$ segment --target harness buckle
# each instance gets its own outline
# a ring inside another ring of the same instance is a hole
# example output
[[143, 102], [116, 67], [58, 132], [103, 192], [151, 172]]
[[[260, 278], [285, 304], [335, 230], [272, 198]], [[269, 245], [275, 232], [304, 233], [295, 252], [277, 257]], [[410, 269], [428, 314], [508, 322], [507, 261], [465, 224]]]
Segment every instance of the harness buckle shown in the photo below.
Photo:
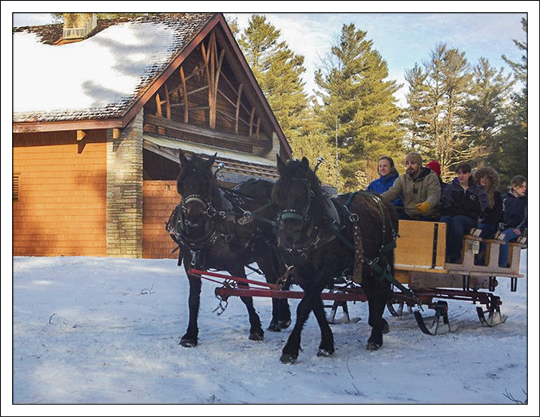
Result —
[[349, 217], [349, 220], [353, 223], [355, 223], [359, 221], [359, 216], [355, 213], [351, 213]]

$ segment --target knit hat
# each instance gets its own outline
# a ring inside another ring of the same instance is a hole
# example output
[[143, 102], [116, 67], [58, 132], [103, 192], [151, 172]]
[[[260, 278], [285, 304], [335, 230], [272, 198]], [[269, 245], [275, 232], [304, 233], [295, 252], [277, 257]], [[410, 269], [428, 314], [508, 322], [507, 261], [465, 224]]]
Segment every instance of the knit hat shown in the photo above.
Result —
[[423, 161], [423, 160], [420, 154], [416, 152], [411, 152], [407, 154], [405, 158], [405, 162], [410, 161], [417, 164], [422, 165]]
[[427, 167], [433, 171], [440, 177], [441, 173], [441, 169], [440, 165], [437, 161], [433, 160], [434, 161], [430, 161], [426, 166]]

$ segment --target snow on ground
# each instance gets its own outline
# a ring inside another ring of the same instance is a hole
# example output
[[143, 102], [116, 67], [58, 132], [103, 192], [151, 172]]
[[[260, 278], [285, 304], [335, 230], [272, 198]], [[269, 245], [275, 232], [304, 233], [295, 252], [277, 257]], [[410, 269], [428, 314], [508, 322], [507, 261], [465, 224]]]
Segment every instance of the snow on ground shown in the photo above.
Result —
[[[490, 413], [527, 414], [526, 408], [514, 405], [528, 400], [527, 315], [527, 279], [520, 279], [517, 292], [510, 292], [509, 279], [500, 278], [496, 292], [503, 300], [502, 312], [509, 315], [507, 322], [493, 328], [481, 327], [471, 302], [450, 301], [449, 319], [460, 326], [457, 332], [433, 337], [420, 332], [413, 316], [395, 317], [384, 311], [391, 328], [380, 351], [369, 352], [365, 348], [370, 329], [367, 323], [367, 303], [350, 304], [351, 315], [361, 317], [359, 323], [332, 325], [337, 349], [332, 358], [316, 357], [320, 333], [312, 314], [302, 333], [302, 351], [295, 365], [283, 365], [278, 359], [292, 327], [280, 333], [266, 332], [264, 342], [249, 341], [246, 310], [238, 297], [232, 297], [225, 312], [219, 316], [213, 312], [219, 302], [214, 295], [215, 283], [204, 281], [200, 314], [200, 341], [196, 348], [184, 348], [177, 343], [187, 327], [187, 304], [188, 282], [183, 271], [172, 259], [159, 260], [86, 257], [14, 257], [13, 265], [13, 404], [409, 404], [514, 404], [513, 408], [499, 407]], [[271, 299], [257, 297], [254, 302], [266, 329], [270, 319]], [[526, 272], [526, 255], [523, 251], [522, 272]]]

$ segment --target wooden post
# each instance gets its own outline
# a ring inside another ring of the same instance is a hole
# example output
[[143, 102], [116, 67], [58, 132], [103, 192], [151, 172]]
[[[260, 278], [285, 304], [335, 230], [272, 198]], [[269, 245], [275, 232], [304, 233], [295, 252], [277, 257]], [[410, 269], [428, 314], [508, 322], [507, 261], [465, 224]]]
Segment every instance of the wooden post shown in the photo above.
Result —
[[180, 67], [180, 73], [183, 90], [184, 111], [184, 123], [188, 123], [188, 97], [187, 92], [186, 81], [183, 69], [183, 67]]
[[167, 84], [165, 84], [165, 88], [166, 106], [166, 117], [170, 119], [171, 117], [170, 97]]
[[238, 91], [238, 95], [236, 105], [236, 117], [235, 132], [238, 133], [239, 129], [239, 114], [241, 101], [241, 97], [243, 88], [243, 84], [240, 84]]
[[249, 126], [249, 137], [252, 137], [253, 126], [253, 122], [255, 114], [255, 107], [253, 107], [251, 111]]

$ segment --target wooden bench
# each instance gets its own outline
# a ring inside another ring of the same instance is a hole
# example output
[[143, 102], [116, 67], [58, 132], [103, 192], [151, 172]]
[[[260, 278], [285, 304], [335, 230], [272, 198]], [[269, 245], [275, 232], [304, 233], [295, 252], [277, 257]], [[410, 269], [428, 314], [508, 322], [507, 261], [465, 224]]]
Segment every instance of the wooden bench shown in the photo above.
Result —
[[[498, 265], [499, 248], [502, 241], [498, 239], [483, 239], [479, 237], [481, 230], [475, 229], [464, 237], [462, 253], [463, 257], [463, 262], [459, 264], [446, 263], [446, 224], [441, 222], [428, 222], [399, 220], [399, 233], [395, 255], [395, 277], [400, 283], [409, 285], [411, 289], [440, 287], [451, 288], [492, 288], [496, 283], [495, 277], [510, 277], [514, 283], [514, 278], [524, 278], [519, 272], [520, 250], [526, 246], [524, 242], [511, 243], [510, 267], [501, 269]], [[475, 256], [479, 253], [482, 242], [486, 244], [486, 265], [475, 265]]]

